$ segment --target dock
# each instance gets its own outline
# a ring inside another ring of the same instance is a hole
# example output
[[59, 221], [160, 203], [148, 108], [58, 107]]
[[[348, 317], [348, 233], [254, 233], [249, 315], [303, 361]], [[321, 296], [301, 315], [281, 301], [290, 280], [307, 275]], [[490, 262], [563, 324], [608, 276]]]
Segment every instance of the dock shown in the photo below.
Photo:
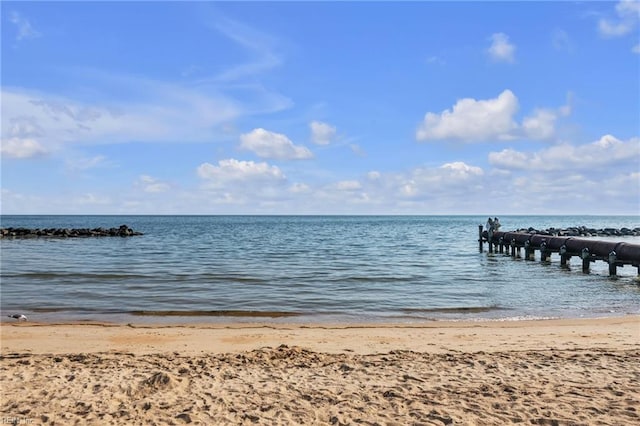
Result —
[[506, 232], [498, 231], [488, 232], [483, 230], [483, 225], [479, 225], [479, 252], [484, 252], [484, 243], [488, 243], [488, 253], [502, 253], [515, 257], [521, 257], [524, 250], [524, 260], [535, 260], [537, 250], [541, 262], [550, 262], [552, 253], [559, 253], [561, 266], [568, 266], [572, 257], [577, 257], [581, 260], [583, 272], [588, 273], [590, 268], [590, 264], [597, 261], [608, 262], [609, 276], [617, 276], [617, 267], [631, 266], [636, 267], [640, 277], [640, 244], [633, 244], [625, 242], [605, 241], [594, 238], [580, 238], [564, 236], [554, 236], [523, 232]]

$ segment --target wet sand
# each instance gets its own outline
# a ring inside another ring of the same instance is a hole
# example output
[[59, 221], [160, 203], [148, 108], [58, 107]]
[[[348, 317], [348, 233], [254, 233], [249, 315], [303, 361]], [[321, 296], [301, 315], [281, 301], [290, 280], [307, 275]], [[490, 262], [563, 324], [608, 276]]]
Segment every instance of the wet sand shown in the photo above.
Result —
[[581, 424], [628, 425], [640, 423], [640, 316], [618, 318], [503, 322], [429, 322], [413, 324], [306, 324], [199, 324], [179, 325], [49, 324], [4, 321], [0, 327], [1, 344], [0, 375], [1, 390], [0, 421], [11, 424], [186, 424], [308, 424], [331, 425], [364, 424], [493, 425], [514, 423], [535, 424]]

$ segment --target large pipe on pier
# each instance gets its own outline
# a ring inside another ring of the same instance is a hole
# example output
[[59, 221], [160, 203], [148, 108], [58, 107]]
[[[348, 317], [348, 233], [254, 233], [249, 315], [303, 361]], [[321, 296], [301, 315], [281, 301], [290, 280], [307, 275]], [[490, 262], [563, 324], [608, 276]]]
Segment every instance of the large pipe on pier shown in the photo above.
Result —
[[540, 250], [542, 261], [548, 260], [551, 253], [556, 252], [560, 253], [562, 265], [566, 265], [567, 261], [573, 256], [581, 257], [584, 272], [588, 272], [590, 263], [596, 260], [601, 260], [609, 263], [609, 271], [611, 275], [616, 275], [616, 267], [628, 264], [638, 267], [638, 272], [640, 276], [640, 245], [622, 242], [617, 242], [561, 236], [554, 236], [521, 232], [508, 232], [494, 231], [489, 242], [500, 245], [501, 251], [503, 246], [511, 249], [510, 255], [515, 256], [515, 250], [525, 247], [525, 259], [531, 259], [535, 250]]
[[623, 261], [631, 263], [635, 266], [640, 266], [640, 245], [636, 245], [632, 244], [622, 243], [616, 250], [617, 258], [619, 261]]

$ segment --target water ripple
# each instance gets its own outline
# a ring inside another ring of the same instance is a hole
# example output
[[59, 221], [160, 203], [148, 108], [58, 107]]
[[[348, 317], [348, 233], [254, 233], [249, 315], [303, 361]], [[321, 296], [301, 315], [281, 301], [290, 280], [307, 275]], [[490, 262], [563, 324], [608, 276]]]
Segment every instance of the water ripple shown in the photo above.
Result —
[[[529, 262], [498, 254], [477, 253], [477, 228], [486, 218], [470, 216], [363, 217], [277, 216], [2, 216], [3, 226], [21, 226], [34, 228], [119, 226], [124, 223], [145, 235], [128, 239], [24, 240], [1, 240], [2, 311], [32, 312], [47, 317], [69, 317], [77, 314], [96, 318], [106, 314], [131, 315], [135, 312], [144, 317], [198, 316], [214, 317], [228, 313], [233, 317], [265, 313], [293, 313], [297, 316], [340, 316], [354, 320], [382, 318], [482, 318], [580, 316], [593, 314], [638, 312], [640, 289], [635, 268], [620, 268], [621, 277], [609, 279], [606, 264], [596, 262], [590, 274], [583, 275], [578, 264], [562, 270], [557, 263]], [[582, 223], [595, 227], [637, 227], [639, 217], [501, 217], [504, 228], [571, 226]]]

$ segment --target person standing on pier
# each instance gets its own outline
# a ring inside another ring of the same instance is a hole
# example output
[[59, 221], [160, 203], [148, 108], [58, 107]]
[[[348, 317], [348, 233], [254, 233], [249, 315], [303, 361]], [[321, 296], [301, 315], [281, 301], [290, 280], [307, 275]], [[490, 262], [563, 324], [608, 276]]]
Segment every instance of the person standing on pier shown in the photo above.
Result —
[[493, 230], [495, 231], [499, 231], [499, 229], [501, 226], [500, 222], [499, 221], [498, 217], [495, 217], [493, 223]]
[[490, 242], [492, 238], [493, 233], [495, 224], [494, 220], [490, 217], [489, 217], [486, 224], [487, 236], [487, 241]]

